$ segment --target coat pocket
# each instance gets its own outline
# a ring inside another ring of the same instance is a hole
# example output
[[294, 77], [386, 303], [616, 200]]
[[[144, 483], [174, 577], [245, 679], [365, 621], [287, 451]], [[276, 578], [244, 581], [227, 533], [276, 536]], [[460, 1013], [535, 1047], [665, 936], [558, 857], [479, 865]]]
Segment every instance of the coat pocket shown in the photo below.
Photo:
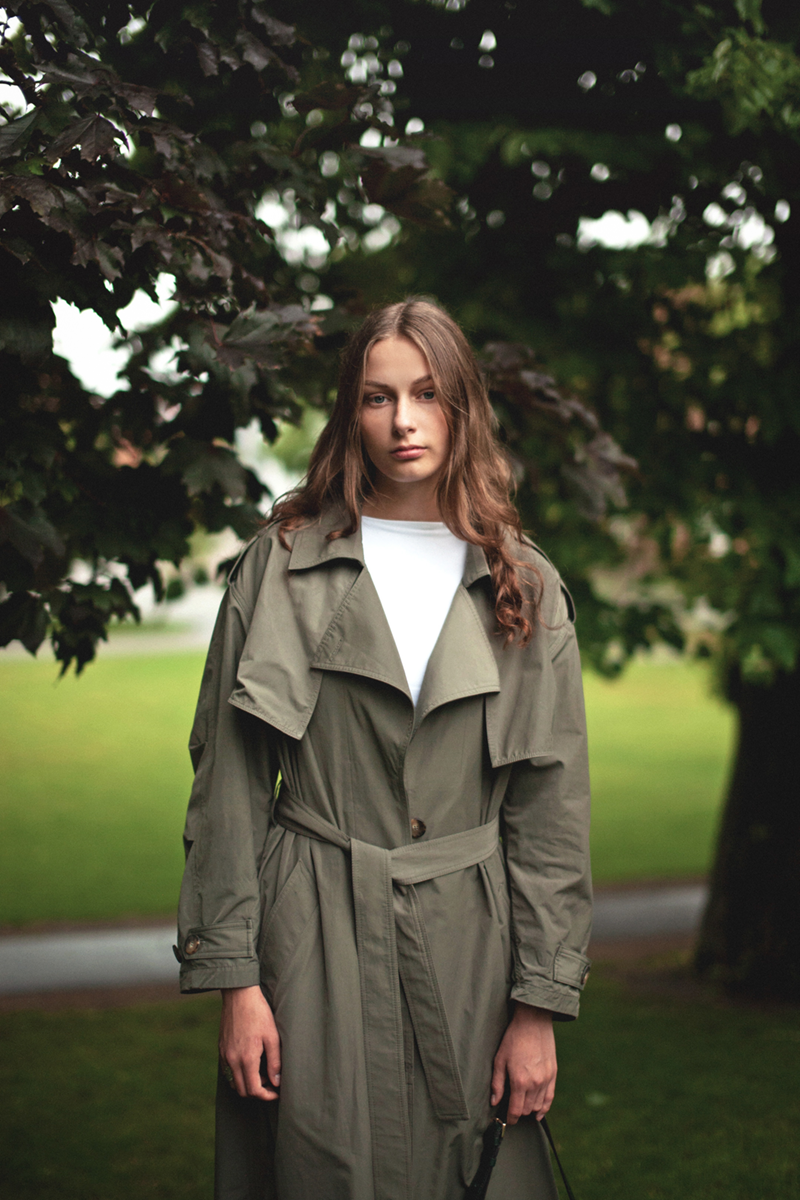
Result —
[[271, 908], [262, 927], [258, 950], [262, 983], [272, 997], [301, 943], [302, 937], [319, 907], [316, 885], [311, 873], [302, 861], [298, 860]]

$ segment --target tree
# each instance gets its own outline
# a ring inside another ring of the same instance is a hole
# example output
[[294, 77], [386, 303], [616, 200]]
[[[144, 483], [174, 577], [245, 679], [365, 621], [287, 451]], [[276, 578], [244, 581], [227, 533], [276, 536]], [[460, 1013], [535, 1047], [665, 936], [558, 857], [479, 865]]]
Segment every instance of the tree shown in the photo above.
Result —
[[[371, 126], [391, 130], [392, 106], [376, 85], [347, 85], [323, 48], [312, 46], [258, 0], [177, 5], [161, 0], [47, 1], [8, 4], [0, 17], [0, 69], [19, 97], [0, 113], [0, 262], [5, 286], [0, 300], [0, 362], [5, 390], [0, 422], [0, 578], [7, 594], [0, 605], [0, 645], [18, 636], [33, 653], [49, 633], [62, 668], [89, 662], [110, 620], [137, 614], [132, 591], [149, 580], [161, 596], [160, 560], [180, 562], [194, 527], [251, 535], [265, 488], [235, 457], [234, 431], [255, 418], [268, 440], [276, 435], [276, 419], [297, 416], [296, 388], [320, 393], [347, 311], [315, 306], [314, 256], [281, 254], [280, 237], [258, 214], [263, 196], [281, 195], [295, 230], [317, 230], [324, 249], [342, 241], [336, 198], [338, 169], [368, 192], [381, 189], [386, 207], [420, 221], [442, 222], [449, 195], [429, 174], [423, 153], [414, 147], [362, 150], [358, 140]], [[58, 297], [98, 313], [132, 350], [117, 393], [107, 401], [87, 393], [52, 347], [53, 303]], [[152, 296], [163, 274], [174, 280], [172, 313], [146, 334], [128, 335], [118, 316], [139, 287]], [[91, 581], [79, 584], [69, 576], [76, 558], [91, 565]], [[371, 226], [357, 215], [349, 220], [347, 236], [356, 241]], [[328, 335], [328, 352], [311, 352]]]
[[[193, 530], [231, 528], [244, 539], [257, 527], [264, 486], [235, 458], [234, 432], [255, 418], [268, 441], [276, 436], [276, 419], [296, 419], [303, 401], [325, 405], [341, 336], [359, 311], [344, 291], [336, 308], [319, 291], [318, 266], [391, 237], [401, 220], [429, 228], [447, 225], [451, 193], [429, 172], [424, 150], [393, 129], [392, 78], [348, 81], [324, 43], [310, 41], [257, 0], [183, 6], [149, 0], [66, 3], [9, 4], [0, 32], [0, 69], [19, 90], [20, 105], [6, 107], [0, 133], [0, 255], [7, 286], [0, 300], [0, 355], [5, 386], [0, 426], [0, 579], [7, 593], [0, 606], [0, 645], [18, 637], [33, 653], [49, 633], [63, 669], [90, 661], [111, 620], [138, 615], [132, 592], [147, 581], [162, 595], [160, 561], [181, 561]], [[96, 311], [132, 351], [118, 390], [108, 401], [88, 393], [52, 349], [53, 303], [58, 297]], [[127, 334], [119, 315], [139, 287], [152, 296], [163, 275], [174, 280], [172, 314], [144, 333]], [[579, 402], [564, 406], [551, 380], [531, 389], [532, 408], [574, 422], [562, 450], [596, 438], [596, 421]], [[261, 216], [265, 198], [294, 234], [317, 230], [317, 249], [303, 254]], [[69, 572], [76, 558], [92, 568], [90, 582], [77, 582]], [[579, 471], [585, 492], [598, 477], [592, 456]]]
[[[102, 565], [120, 561], [133, 584], [156, 571], [158, 558], [180, 557], [191, 525], [246, 527], [256, 514], [257, 486], [232, 457], [232, 431], [256, 413], [265, 428], [296, 399], [325, 404], [331, 360], [347, 322], [375, 302], [412, 291], [439, 295], [482, 346], [505, 437], [518, 463], [523, 513], [575, 586], [584, 651], [603, 669], [616, 672], [637, 647], [661, 638], [685, 644], [687, 611], [702, 601], [718, 622], [692, 638], [695, 651], [714, 654], [722, 685], [740, 712], [740, 739], [697, 968], [748, 994], [800, 995], [798, 765], [784, 731], [797, 714], [800, 568], [797, 476], [797, 262], [790, 213], [800, 202], [792, 166], [799, 129], [798, 15], [783, 1], [734, 0], [713, 8], [683, 0], [569, 0], [531, 6], [504, 0], [296, 0], [263, 5], [241, 1], [237, 6], [83, 5], [71, 31], [60, 23], [65, 4], [16, 5], [26, 32], [5, 38], [3, 63], [29, 90], [31, 108], [0, 130], [0, 148], [12, 163], [11, 207], [0, 227], [7, 250], [28, 262], [3, 327], [16, 408], [0, 557], [11, 594], [0, 609], [6, 633], [36, 644], [50, 620], [61, 661], [86, 662], [113, 606], [129, 612], [130, 594]], [[176, 278], [182, 308], [140, 342], [125, 375], [130, 386], [93, 409], [62, 364], [48, 358], [49, 302], [58, 294], [114, 315], [132, 294], [165, 270]], [[265, 188], [329, 237], [329, 256], [291, 264], [254, 217]], [[88, 93], [46, 74], [58, 56], [159, 91], [158, 111], [148, 114], [104, 75]], [[611, 209], [640, 244], [616, 250], [595, 235], [591, 222]], [[101, 140], [48, 161], [53, 140], [85, 119]], [[70, 554], [98, 564], [87, 598], [62, 578]], [[180, 379], [154, 380], [147, 363], [176, 337]], [[101, 117], [131, 141], [130, 157], [103, 150]], [[619, 446], [640, 463], [629, 509], [621, 481], [634, 465]], [[617, 568], [615, 592], [603, 591], [598, 563]], [[162, 504], [135, 475], [171, 493]], [[308, 302], [319, 292], [334, 300], [330, 310]], [[113, 467], [132, 453], [141, 465]]]
[[[737, 0], [713, 7], [675, 0], [654, 6], [641, 0], [589, 0], [533, 6], [480, 0], [433, 5], [353, 2], [336, 9], [339, 28], [360, 30], [341, 50], [352, 72], [363, 71], [365, 37], [379, 41], [383, 22], [402, 45], [404, 114], [418, 118], [428, 158], [456, 196], [454, 228], [448, 233], [407, 230], [374, 260], [353, 256], [329, 269], [326, 290], [360, 287], [364, 306], [383, 292], [393, 271], [403, 290], [436, 293], [470, 329], [476, 342], [503, 337], [534, 348], [550, 372], [599, 415], [602, 424], [640, 465], [630, 510], [589, 527], [563, 489], [570, 459], [553, 462], [552, 446], [530, 422], [518, 386], [496, 396], [507, 439], [525, 472], [519, 496], [526, 518], [576, 586], [583, 650], [603, 669], [617, 671], [636, 647], [663, 638], [685, 645], [692, 612], [690, 647], [714, 656], [720, 686], [739, 712], [739, 737], [696, 965], [699, 972], [749, 996], [800, 997], [800, 768], [789, 733], [800, 717], [800, 535], [798, 301], [800, 247], [791, 222], [800, 205], [795, 161], [800, 130], [800, 18], [795, 6], [773, 0]], [[309, 2], [292, 5], [300, 26], [336, 49], [330, 14]], [[611, 247], [590, 222], [615, 209], [617, 231], [641, 230], [638, 245]], [[616, 606], [603, 595], [596, 563], [613, 561], [613, 542], [627, 569], [617, 573]]]

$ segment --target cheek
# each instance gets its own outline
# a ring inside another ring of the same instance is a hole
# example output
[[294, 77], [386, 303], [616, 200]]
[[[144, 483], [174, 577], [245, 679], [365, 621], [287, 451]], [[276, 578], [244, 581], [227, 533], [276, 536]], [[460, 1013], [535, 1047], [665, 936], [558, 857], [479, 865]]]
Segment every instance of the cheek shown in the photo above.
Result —
[[380, 446], [380, 439], [379, 430], [375, 428], [375, 422], [367, 418], [365, 414], [362, 418], [360, 424], [360, 433], [363, 450], [366, 456], [372, 460], [375, 452], [379, 450]]
[[449, 454], [451, 445], [451, 439], [448, 424], [445, 416], [441, 409], [437, 412], [436, 425], [436, 431], [437, 441], [444, 457]]

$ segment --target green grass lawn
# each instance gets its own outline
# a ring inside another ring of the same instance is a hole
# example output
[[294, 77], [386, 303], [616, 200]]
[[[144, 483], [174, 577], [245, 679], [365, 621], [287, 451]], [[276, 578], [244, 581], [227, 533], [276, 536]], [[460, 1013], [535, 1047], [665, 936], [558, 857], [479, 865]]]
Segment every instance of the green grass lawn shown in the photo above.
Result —
[[0, 759], [5, 797], [0, 822], [0, 922], [67, 919], [82, 920], [137, 914], [162, 914], [174, 910], [183, 857], [181, 835], [191, 778], [187, 743], [203, 665], [203, 655], [187, 653], [161, 656], [112, 657], [90, 665], [79, 678], [69, 675], [59, 681], [54, 663], [17, 660], [0, 663]]
[[701, 663], [659, 659], [634, 662], [620, 680], [611, 682], [587, 673], [585, 683], [593, 798], [592, 853], [596, 881], [703, 874], [710, 864], [719, 811], [733, 749], [735, 726], [733, 711], [710, 694], [708, 667]]
[[[755, 1200], [797, 1197], [800, 1181], [796, 1144], [800, 1107], [796, 1070], [800, 1031], [797, 1012], [727, 1007], [707, 999], [692, 1003], [626, 993], [599, 965], [585, 994], [581, 1020], [557, 1029], [561, 1073], [550, 1124], [579, 1200]], [[0, 1148], [2, 1200], [134, 1200], [150, 1196], [168, 1200], [201, 1200], [211, 1194], [217, 998], [196, 997], [171, 1004], [99, 1011], [23, 1012], [6, 1015], [0, 1027], [0, 1088], [5, 1099]]]
[[[0, 814], [0, 923], [103, 919], [127, 915], [171, 913], [174, 909], [182, 862], [181, 833], [191, 776], [186, 746], [203, 663], [201, 653], [100, 658], [78, 678], [71, 675], [59, 681], [52, 661], [0, 659], [0, 775], [4, 797]], [[586, 677], [594, 798], [593, 854], [597, 881], [688, 875], [704, 872], [708, 864], [732, 732], [731, 714], [707, 694], [705, 673], [698, 664], [636, 662], [618, 683]]]

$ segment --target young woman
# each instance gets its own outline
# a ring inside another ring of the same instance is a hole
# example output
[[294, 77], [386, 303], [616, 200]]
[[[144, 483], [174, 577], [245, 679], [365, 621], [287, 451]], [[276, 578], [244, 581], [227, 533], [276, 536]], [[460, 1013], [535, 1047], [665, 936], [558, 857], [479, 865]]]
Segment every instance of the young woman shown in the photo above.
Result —
[[210, 649], [190, 746], [196, 773], [185, 833], [187, 860], [181, 899], [178, 950], [183, 991], [222, 989], [218, 1100], [216, 1200], [455, 1200], [463, 1196], [479, 1164], [483, 1136], [506, 1087], [510, 1089], [509, 1128], [488, 1193], [497, 1200], [548, 1200], [556, 1195], [540, 1125], [553, 1099], [556, 1069], [552, 1019], [574, 1019], [586, 973], [591, 896], [588, 859], [588, 784], [583, 698], [571, 603], [553, 566], [523, 535], [509, 496], [510, 471], [494, 439], [492, 410], [475, 361], [460, 328], [436, 305], [414, 299], [378, 310], [367, 319], [344, 354], [338, 398], [301, 487], [275, 506], [270, 524], [247, 546], [232, 573]]

